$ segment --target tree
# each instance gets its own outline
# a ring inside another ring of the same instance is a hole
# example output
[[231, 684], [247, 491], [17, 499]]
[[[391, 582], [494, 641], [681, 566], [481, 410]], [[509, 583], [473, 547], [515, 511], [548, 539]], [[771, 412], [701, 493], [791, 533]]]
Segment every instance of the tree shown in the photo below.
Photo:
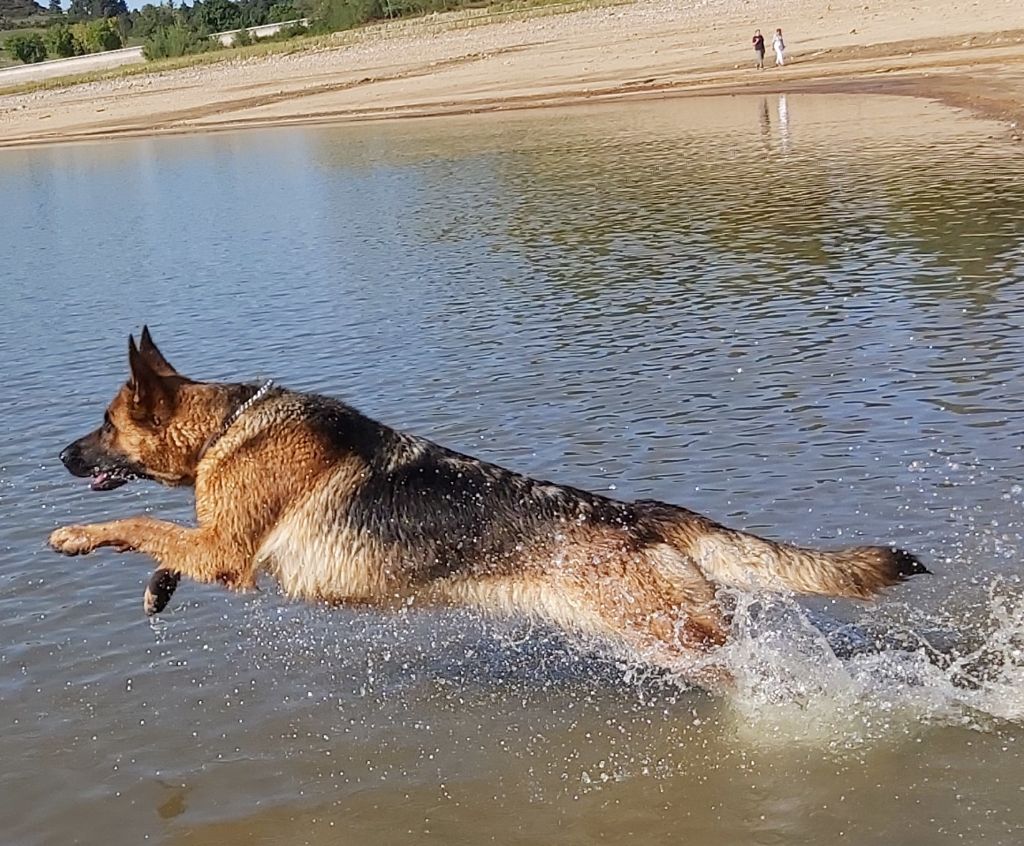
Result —
[[193, 22], [210, 34], [238, 28], [243, 24], [240, 6], [230, 0], [206, 0], [206, 2], [196, 2], [193, 14]]
[[38, 32], [25, 35], [16, 35], [7, 39], [5, 46], [8, 53], [24, 63], [35, 63], [47, 59], [47, 49], [42, 37]]
[[49, 0], [48, 8], [50, 13], [54, 15], [61, 15], [63, 12], [61, 4], [61, 0]]
[[170, 7], [162, 5], [158, 6], [146, 4], [134, 15], [133, 32], [136, 36], [146, 39], [159, 28], [172, 26], [175, 22], [175, 13]]
[[292, 2], [285, 2], [279, 2], [270, 7], [268, 14], [268, 22], [272, 23], [290, 21], [302, 17]]
[[67, 16], [80, 20], [85, 19], [113, 18], [129, 14], [125, 0], [71, 0]]

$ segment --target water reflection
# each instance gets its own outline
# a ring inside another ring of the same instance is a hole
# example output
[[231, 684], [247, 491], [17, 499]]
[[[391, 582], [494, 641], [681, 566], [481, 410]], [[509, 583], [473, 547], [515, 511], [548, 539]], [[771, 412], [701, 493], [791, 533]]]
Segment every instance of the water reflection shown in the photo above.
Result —
[[759, 117], [762, 143], [762, 147], [765, 153], [770, 153], [771, 149], [771, 119], [767, 97], [761, 99], [760, 104], [760, 112]]
[[788, 153], [790, 145], [789, 130], [789, 113], [787, 99], [786, 95], [782, 94], [778, 96], [778, 106], [779, 128], [781, 150], [783, 154]]
[[[792, 105], [784, 96], [775, 100], [777, 147], [785, 162], [765, 161], [763, 143], [752, 143], [742, 109], [704, 104], [652, 107], [625, 132], [609, 133], [600, 113], [573, 125], [572, 133], [548, 132], [541, 137], [514, 118], [493, 127], [467, 151], [459, 138], [441, 134], [413, 150], [392, 150], [392, 157], [422, 161], [423, 190], [435, 190], [452, 177], [449, 155], [460, 161], [460, 178], [470, 203], [454, 213], [444, 204], [416, 202], [417, 189], [400, 200], [427, 244], [486, 237], [489, 251], [477, 260], [524, 259], [533, 273], [584, 295], [639, 279], [704, 281], [736, 290], [758, 284], [745, 269], [764, 265], [775, 285], [801, 290], [874, 283], [878, 278], [901, 289], [923, 288], [922, 297], [983, 298], [1020, 264], [1018, 222], [1024, 209], [1024, 190], [1015, 176], [1018, 163], [994, 148], [967, 151], [953, 134], [932, 128], [925, 115], [918, 136], [896, 138], [889, 114], [873, 124], [866, 138], [859, 106], [844, 111], [842, 98], [829, 98], [828, 108], [811, 100], [801, 107], [802, 121], [815, 138], [799, 155], [793, 149], [789, 124]], [[342, 148], [326, 143], [321, 155], [347, 166], [364, 154], [348, 143]], [[772, 129], [764, 99], [756, 99], [760, 140]], [[748, 186], [758, 186], [759, 203], [737, 203], [733, 197]], [[893, 157], [892, 144], [903, 145], [906, 155]], [[621, 165], [626, 161], [639, 161], [639, 172]], [[714, 133], [697, 128], [707, 118]]]

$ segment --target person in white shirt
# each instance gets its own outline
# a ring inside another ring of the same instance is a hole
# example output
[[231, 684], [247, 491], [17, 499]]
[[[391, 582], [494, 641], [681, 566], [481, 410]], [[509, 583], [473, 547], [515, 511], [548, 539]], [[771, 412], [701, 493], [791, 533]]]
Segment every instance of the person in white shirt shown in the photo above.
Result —
[[776, 56], [776, 66], [784, 66], [784, 56], [785, 44], [783, 38], [782, 31], [779, 27], [775, 32], [772, 43]]

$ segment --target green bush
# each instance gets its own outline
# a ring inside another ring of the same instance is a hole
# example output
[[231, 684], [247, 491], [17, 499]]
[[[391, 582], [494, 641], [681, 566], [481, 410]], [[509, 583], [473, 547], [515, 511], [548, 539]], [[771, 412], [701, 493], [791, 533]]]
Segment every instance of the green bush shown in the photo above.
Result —
[[171, 26], [159, 27], [146, 40], [143, 46], [143, 53], [146, 59], [150, 60], [196, 54], [220, 48], [221, 44], [180, 23]]
[[232, 40], [231, 45], [235, 47], [248, 46], [254, 43], [252, 35], [247, 29], [243, 28], [235, 33]]
[[318, 32], [348, 29], [371, 21], [437, 12], [478, 5], [471, 0], [400, 0], [321, 0], [313, 17], [313, 29]]
[[75, 55], [83, 55], [91, 52], [88, 45], [88, 24], [84, 22], [75, 22], [69, 27], [71, 36], [74, 42], [76, 52]]
[[102, 22], [96, 22], [99, 24], [96, 28], [95, 36], [104, 51], [119, 49], [123, 47], [123, 43], [117, 19], [107, 19]]
[[96, 53], [121, 48], [122, 42], [116, 20], [112, 19], [99, 19], [85, 24], [77, 25], [82, 27], [81, 34], [76, 33], [75, 37], [80, 39], [81, 43], [84, 48], [83, 52]]
[[66, 58], [76, 56], [86, 52], [84, 46], [80, 44], [69, 27], [62, 23], [51, 26], [47, 31], [44, 38], [49, 55], [60, 58]]
[[308, 34], [310, 29], [309, 26], [301, 23], [295, 23], [282, 27], [276, 35], [285, 40], [296, 37], [302, 36]]
[[323, 0], [316, 16], [318, 22], [323, 29], [333, 31], [350, 29], [368, 21], [386, 17], [385, 11], [386, 7], [380, 0]]
[[24, 35], [16, 35], [9, 37], [5, 43], [5, 48], [10, 55], [26, 64], [39, 62], [47, 59], [47, 47], [42, 37], [38, 32]]

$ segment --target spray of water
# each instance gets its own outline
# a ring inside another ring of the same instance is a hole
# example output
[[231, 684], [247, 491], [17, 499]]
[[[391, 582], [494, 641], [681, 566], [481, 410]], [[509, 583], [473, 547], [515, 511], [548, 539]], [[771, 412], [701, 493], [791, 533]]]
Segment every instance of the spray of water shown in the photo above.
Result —
[[[368, 731], [396, 708], [401, 720], [473, 707], [478, 715], [534, 713], [561, 708], [565, 720], [584, 714], [643, 726], [652, 718], [687, 747], [706, 731], [736, 738], [736, 748], [776, 750], [799, 746], [842, 753], [920, 734], [933, 725], [953, 725], [981, 731], [998, 730], [1000, 723], [1024, 721], [1024, 590], [994, 580], [973, 596], [964, 598], [971, 610], [926, 611], [892, 602], [865, 610], [853, 623], [812, 611], [793, 597], [736, 592], [727, 597], [733, 609], [732, 639], [715, 657], [736, 681], [730, 694], [711, 697], [633, 657], [594, 657], [596, 643], [579, 644], [528, 623], [488, 625], [469, 613], [416, 611], [394, 615], [290, 605], [268, 594], [254, 599], [239, 632], [247, 670], [271, 678], [285, 706], [302, 699], [348, 715], [360, 700], [376, 703], [364, 716]], [[183, 633], [171, 620], [160, 625], [157, 638], [173, 645]], [[626, 761], [621, 772], [637, 771]]]
[[909, 735], [926, 725], [940, 723], [986, 729], [995, 721], [1024, 720], [1024, 599], [993, 583], [970, 631], [950, 631], [945, 621], [907, 612], [910, 620], [879, 623], [868, 618], [861, 624], [834, 625], [816, 618], [791, 598], [736, 594], [733, 639], [725, 649], [727, 663], [737, 681], [737, 690], [727, 703], [734, 716], [736, 731], [753, 744], [806, 744], [854, 747], [900, 733]]

